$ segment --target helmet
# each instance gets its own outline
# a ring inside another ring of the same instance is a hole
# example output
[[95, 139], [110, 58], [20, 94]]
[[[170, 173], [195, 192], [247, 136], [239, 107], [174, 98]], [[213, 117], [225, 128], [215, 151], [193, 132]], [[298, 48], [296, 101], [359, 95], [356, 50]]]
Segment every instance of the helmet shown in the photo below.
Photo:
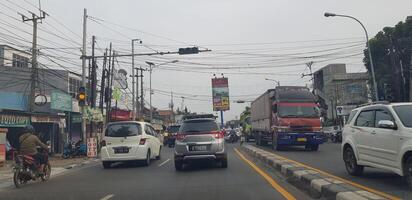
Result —
[[32, 125], [28, 125], [24, 128], [24, 132], [34, 133], [35, 131], [34, 127]]

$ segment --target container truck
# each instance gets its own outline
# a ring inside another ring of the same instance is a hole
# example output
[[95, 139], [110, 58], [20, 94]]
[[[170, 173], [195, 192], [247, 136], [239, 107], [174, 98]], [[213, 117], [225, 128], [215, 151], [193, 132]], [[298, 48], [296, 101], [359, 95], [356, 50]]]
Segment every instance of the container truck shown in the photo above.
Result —
[[307, 87], [293, 86], [279, 86], [274, 89], [268, 90], [251, 103], [251, 130], [254, 136], [257, 145], [266, 145], [271, 144], [273, 149], [280, 150], [286, 146], [304, 146], [306, 150], [317, 151], [320, 144], [324, 143], [326, 139], [322, 131], [320, 115], [318, 105], [314, 96]]

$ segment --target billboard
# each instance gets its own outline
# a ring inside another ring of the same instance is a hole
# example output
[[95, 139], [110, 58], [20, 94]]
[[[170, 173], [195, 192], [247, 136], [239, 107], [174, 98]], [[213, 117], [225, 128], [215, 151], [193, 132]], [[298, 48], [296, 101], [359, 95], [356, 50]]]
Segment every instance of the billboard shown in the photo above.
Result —
[[212, 78], [212, 90], [213, 106], [213, 110], [216, 111], [225, 111], [230, 109], [229, 97], [228, 78]]

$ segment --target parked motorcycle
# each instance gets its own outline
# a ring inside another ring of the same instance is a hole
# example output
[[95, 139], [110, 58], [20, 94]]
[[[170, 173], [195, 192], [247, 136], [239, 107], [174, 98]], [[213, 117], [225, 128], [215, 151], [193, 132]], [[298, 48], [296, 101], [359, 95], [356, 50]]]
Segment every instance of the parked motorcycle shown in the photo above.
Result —
[[342, 142], [342, 131], [336, 131], [332, 132], [330, 137], [331, 141], [335, 143], [339, 143]]
[[47, 181], [49, 179], [51, 172], [51, 166], [48, 159], [48, 153], [47, 151], [43, 149], [39, 149], [39, 152], [43, 155], [46, 162], [43, 173], [39, 173], [39, 169], [40, 165], [32, 156], [22, 155], [17, 155], [15, 158], [15, 165], [13, 169], [14, 172], [13, 179], [15, 187], [20, 189], [21, 185], [25, 184], [29, 181], [33, 180], [34, 181], [38, 180], [39, 178], [43, 181]]
[[82, 156], [86, 156], [87, 154], [87, 147], [85, 143], [84, 145], [80, 139], [79, 141], [74, 144], [74, 146], [69, 140], [69, 142], [65, 144], [62, 155], [62, 158], [66, 159], [71, 157]]

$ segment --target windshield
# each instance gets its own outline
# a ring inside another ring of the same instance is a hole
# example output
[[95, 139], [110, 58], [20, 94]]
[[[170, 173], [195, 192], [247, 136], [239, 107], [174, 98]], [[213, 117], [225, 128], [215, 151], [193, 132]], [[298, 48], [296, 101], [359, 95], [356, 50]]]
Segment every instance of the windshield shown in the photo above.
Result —
[[205, 132], [218, 131], [219, 129], [219, 128], [216, 122], [211, 120], [195, 120], [191, 121], [185, 121], [181, 127], [179, 132], [184, 133], [197, 133]]
[[403, 105], [399, 106], [393, 106], [393, 108], [400, 119], [402, 123], [405, 127], [411, 128], [412, 126], [412, 119], [411, 115], [412, 111], [412, 105]]
[[180, 127], [181, 126], [170, 126], [169, 128], [168, 126], [167, 132], [172, 133], [177, 133], [179, 131]]
[[278, 105], [278, 116], [287, 118], [290, 117], [302, 117], [315, 118], [319, 117], [319, 111], [318, 107], [312, 106], [307, 106], [293, 105], [289, 106], [283, 105]]
[[110, 137], [124, 137], [141, 135], [141, 128], [140, 124], [132, 123], [123, 123], [119, 124], [114, 124], [108, 125], [107, 130], [106, 128], [105, 136]]

